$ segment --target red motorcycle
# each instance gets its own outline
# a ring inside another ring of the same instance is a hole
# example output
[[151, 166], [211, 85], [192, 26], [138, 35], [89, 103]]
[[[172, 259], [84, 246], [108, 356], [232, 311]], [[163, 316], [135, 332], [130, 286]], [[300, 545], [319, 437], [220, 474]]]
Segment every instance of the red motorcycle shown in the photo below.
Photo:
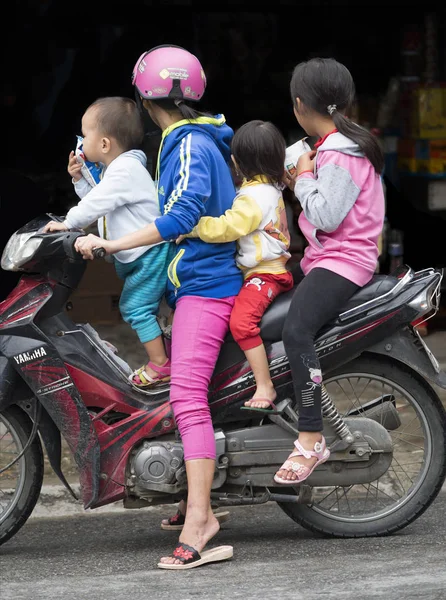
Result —
[[[209, 390], [217, 452], [211, 502], [223, 506], [259, 504], [274, 500], [294, 521], [311, 530], [335, 537], [386, 535], [401, 529], [419, 517], [435, 499], [446, 477], [446, 414], [431, 382], [446, 389], [446, 376], [412, 324], [416, 320], [433, 316], [439, 307], [442, 272], [432, 269], [415, 272], [406, 265], [391, 275], [377, 275], [347, 303], [340, 315], [319, 332], [316, 345], [324, 374], [325, 388], [323, 395], [324, 434], [332, 454], [303, 484], [288, 488], [275, 485], [273, 476], [287, 456], [298, 431], [291, 372], [280, 336], [293, 292], [281, 294], [264, 315], [261, 330], [269, 357], [271, 376], [278, 394], [279, 415], [240, 410], [256, 386], [245, 356], [229, 334], [223, 346]], [[131, 386], [127, 378], [132, 369], [89, 324], [73, 322], [65, 309], [88, 264], [74, 251], [74, 241], [85, 232], [40, 233], [53, 214], [29, 222], [11, 237], [2, 255], [2, 269], [24, 272], [17, 286], [0, 305], [0, 545], [12, 537], [28, 519], [38, 499], [43, 480], [43, 444], [54, 472], [74, 495], [61, 470], [61, 435], [66, 440], [79, 469], [82, 501], [88, 510], [121, 500], [129, 508], [177, 502], [188, 490], [182, 447], [169, 402], [169, 385], [144, 392]]]

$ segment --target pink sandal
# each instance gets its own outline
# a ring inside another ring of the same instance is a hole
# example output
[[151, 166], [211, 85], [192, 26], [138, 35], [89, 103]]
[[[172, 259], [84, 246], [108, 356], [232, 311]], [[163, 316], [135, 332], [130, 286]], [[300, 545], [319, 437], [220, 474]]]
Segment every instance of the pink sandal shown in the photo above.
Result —
[[[161, 367], [151, 362], [149, 362], [147, 366], [157, 373], [157, 376], [153, 378], [146, 373], [146, 364], [134, 371], [128, 378], [130, 383], [134, 386], [140, 388], [147, 388], [155, 386], [162, 383], [166, 383], [170, 381], [171, 367], [171, 362], [169, 358]], [[137, 377], [139, 381], [136, 380]]]
[[[287, 485], [296, 485], [307, 479], [316, 468], [319, 465], [327, 461], [330, 456], [330, 452], [326, 445], [326, 442], [323, 436], [321, 442], [316, 442], [313, 451], [311, 451], [304, 449], [297, 439], [294, 443], [297, 451], [292, 452], [280, 468], [279, 470], [286, 470], [295, 473], [297, 477], [296, 479], [283, 479], [276, 474], [274, 477], [274, 481], [280, 484]], [[299, 456], [303, 456], [308, 459], [312, 457], [316, 457], [317, 461], [311, 468], [289, 459]]]

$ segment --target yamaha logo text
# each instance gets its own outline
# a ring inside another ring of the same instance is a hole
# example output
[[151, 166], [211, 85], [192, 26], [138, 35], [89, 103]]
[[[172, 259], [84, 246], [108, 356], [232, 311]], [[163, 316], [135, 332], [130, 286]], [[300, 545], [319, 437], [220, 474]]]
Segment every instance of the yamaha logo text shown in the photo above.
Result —
[[25, 363], [47, 355], [46, 350], [42, 347], [40, 347], [31, 352], [25, 352], [13, 357], [17, 364]]

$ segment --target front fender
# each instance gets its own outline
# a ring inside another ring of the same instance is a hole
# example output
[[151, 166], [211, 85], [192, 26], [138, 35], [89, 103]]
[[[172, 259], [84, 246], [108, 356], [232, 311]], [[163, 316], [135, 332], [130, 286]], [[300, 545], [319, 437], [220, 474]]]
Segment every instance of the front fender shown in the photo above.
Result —
[[[32, 335], [36, 331], [29, 331], [30, 336], [0, 336], [0, 356], [7, 358], [9, 363], [14, 369], [19, 379], [24, 381], [34, 396], [39, 400], [66, 441], [79, 468], [79, 476], [84, 507], [88, 508], [97, 502], [99, 490], [100, 460], [100, 450], [99, 441], [88, 411], [83, 402], [80, 394], [69, 374], [63, 361], [54, 347], [42, 340], [33, 339]], [[6, 374], [11, 372], [4, 367]], [[9, 379], [6, 385], [10, 386]], [[29, 333], [24, 329], [24, 334]]]
[[381, 342], [367, 349], [367, 352], [388, 356], [401, 363], [408, 366], [418, 373], [424, 378], [441, 388], [446, 389], [446, 373], [441, 370], [435, 357], [417, 332], [411, 329], [407, 328], [385, 339]]
[[[40, 408], [38, 412], [38, 430], [43, 443], [45, 447], [49, 462], [53, 470], [70, 493], [74, 499], [78, 500], [78, 498], [66, 479], [61, 468], [62, 448], [60, 431], [43, 406], [40, 403]], [[31, 400], [18, 400], [16, 404], [19, 407], [28, 415], [31, 420], [35, 421], [36, 411], [36, 404], [37, 400], [34, 396]]]
[[10, 404], [14, 403], [14, 395], [13, 393], [18, 379], [20, 379], [16, 371], [6, 357], [0, 355], [0, 411], [4, 409]]

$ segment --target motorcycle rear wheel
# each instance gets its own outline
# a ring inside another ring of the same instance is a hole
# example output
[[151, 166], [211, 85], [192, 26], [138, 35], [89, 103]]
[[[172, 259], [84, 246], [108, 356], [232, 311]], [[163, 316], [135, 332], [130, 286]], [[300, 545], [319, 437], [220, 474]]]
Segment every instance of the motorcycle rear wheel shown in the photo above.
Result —
[[43, 454], [40, 439], [36, 436], [27, 450], [12, 466], [11, 463], [17, 458], [29, 439], [32, 429], [32, 423], [28, 416], [19, 408], [15, 406], [11, 406], [0, 413], [0, 471], [6, 468], [0, 475], [0, 546], [8, 540], [23, 526], [31, 514], [39, 497], [42, 485], [44, 470]]
[[[393, 460], [386, 474], [375, 482], [347, 487], [313, 488], [313, 505], [278, 503], [281, 509], [296, 522], [307, 529], [329, 537], [343, 538], [366, 537], [390, 535], [412, 523], [430, 506], [437, 496], [446, 478], [446, 413], [438, 396], [430, 385], [418, 374], [402, 363], [369, 355], [364, 355], [329, 374], [324, 383], [341, 416], [352, 409], [358, 409], [370, 399], [393, 394], [402, 425], [393, 431], [389, 431], [394, 444]], [[281, 493], [295, 493], [294, 489], [280, 486]]]

